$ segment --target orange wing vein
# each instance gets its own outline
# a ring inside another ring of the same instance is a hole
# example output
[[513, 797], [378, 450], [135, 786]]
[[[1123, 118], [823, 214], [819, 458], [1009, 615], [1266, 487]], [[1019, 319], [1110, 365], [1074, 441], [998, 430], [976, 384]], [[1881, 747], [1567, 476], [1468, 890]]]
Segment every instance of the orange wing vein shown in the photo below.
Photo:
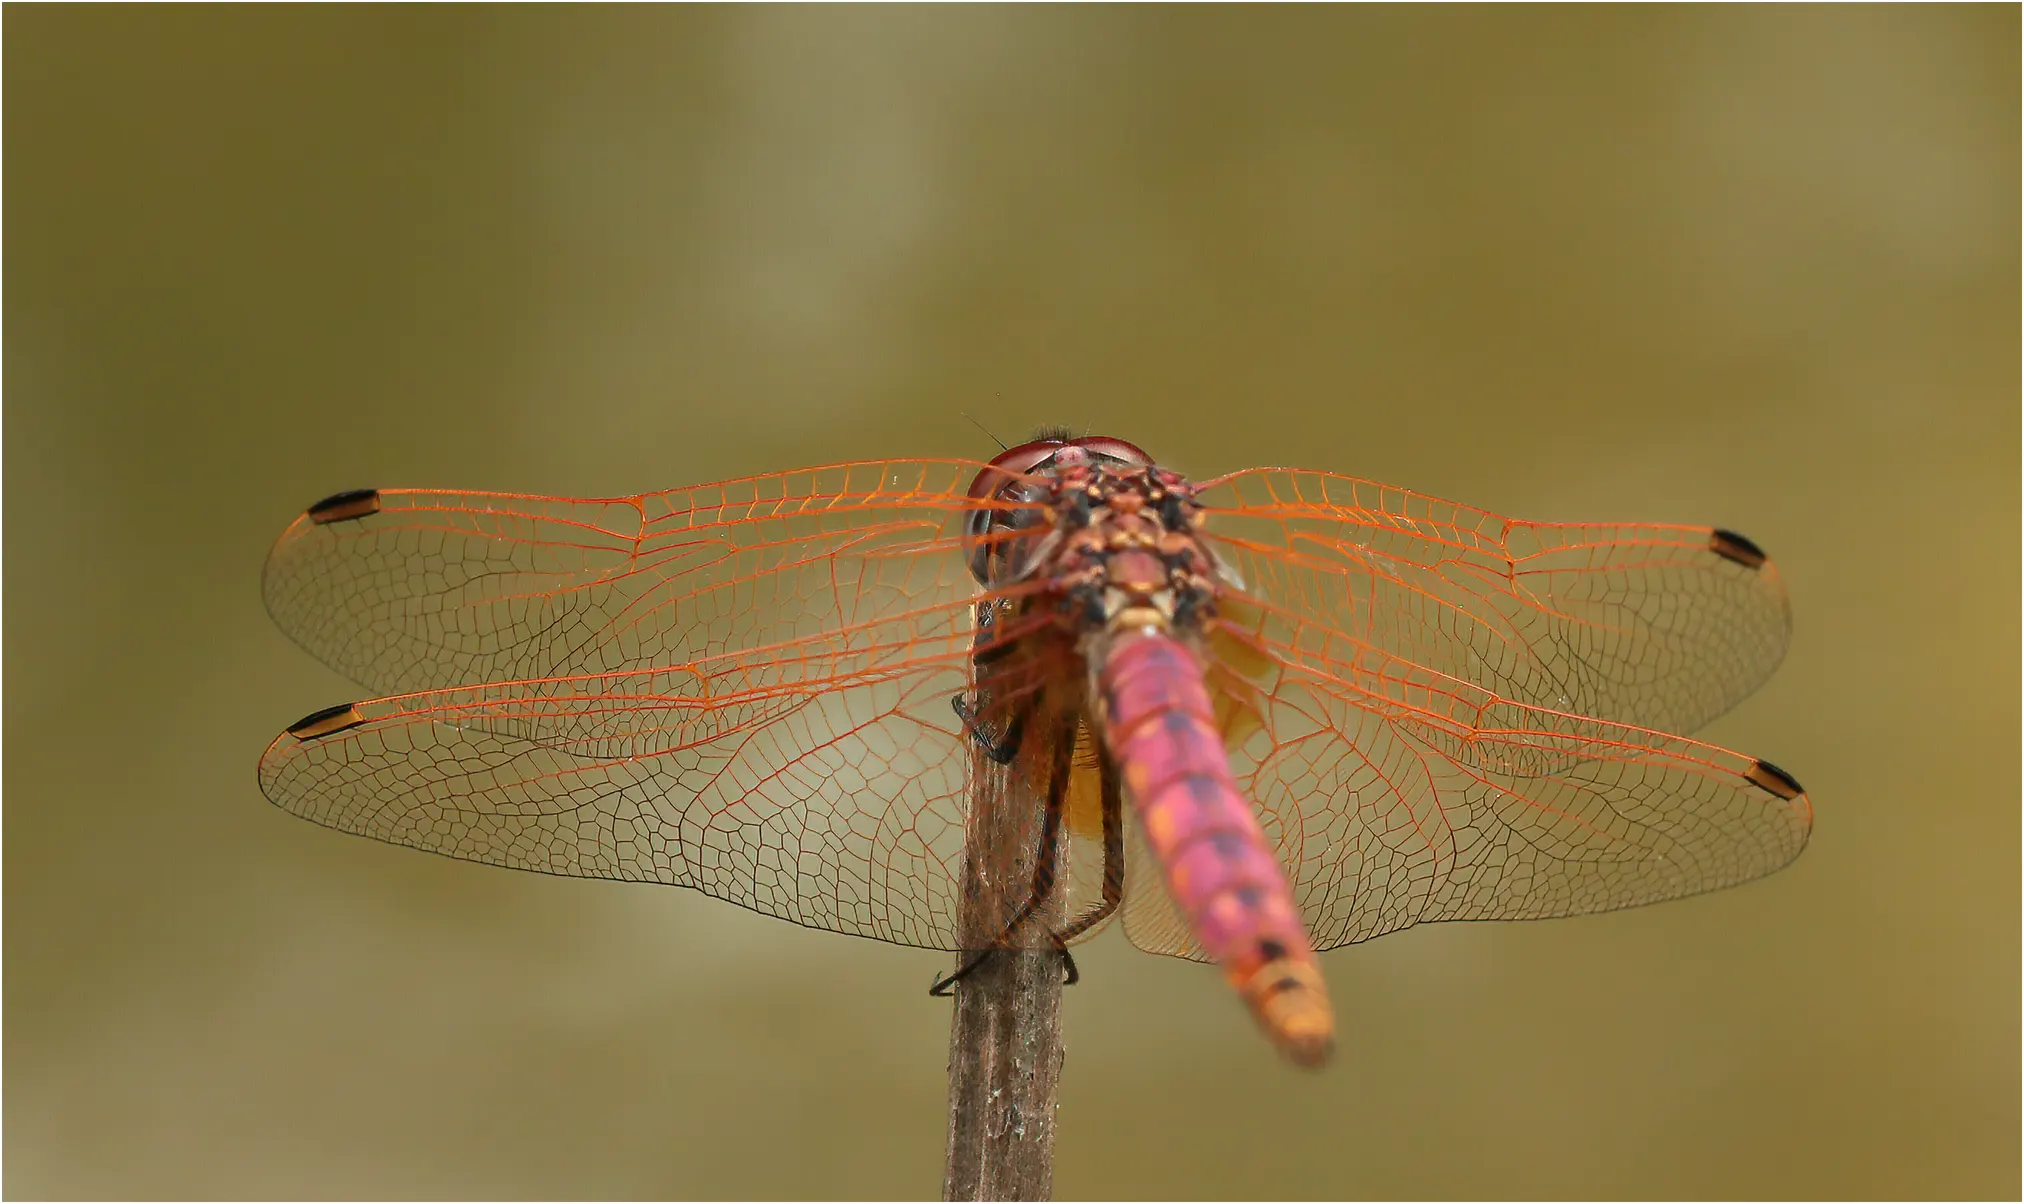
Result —
[[[975, 588], [960, 554], [971, 462], [894, 461], [844, 465], [607, 501], [415, 490], [339, 495], [307, 513], [274, 546], [263, 581], [269, 612], [308, 651], [371, 689], [402, 695], [318, 713], [275, 741], [261, 763], [262, 788], [278, 806], [330, 826], [463, 858], [557, 873], [681, 884], [805, 925], [937, 948], [951, 948], [970, 759], [949, 698], [967, 688]], [[1259, 469], [1205, 484], [1211, 542], [1247, 583], [1211, 642], [1213, 684], [1232, 701], [1231, 759], [1285, 865], [1321, 949], [1428, 920], [1549, 916], [1633, 906], [1767, 874], [1798, 854], [1811, 818], [1804, 794], [1765, 764], [1649, 728], [1696, 728], [1758, 686], [1782, 656], [1790, 624], [1777, 571], [1748, 540], [1704, 527], [1528, 524], [1351, 478]], [[1141, 947], [1188, 956], [1198, 952], [1134, 842], [1124, 926]], [[1088, 849], [1074, 849], [1071, 895], [1091, 889]]]
[[263, 594], [274, 621], [309, 652], [370, 690], [395, 694], [476, 683], [649, 670], [774, 645], [815, 633], [855, 631], [896, 611], [945, 607], [976, 593], [962, 559], [960, 537], [968, 480], [980, 466], [956, 461], [889, 461], [812, 469], [619, 499], [587, 500], [428, 490], [385, 490], [338, 496], [302, 515], [275, 543], [263, 574]]
[[[1234, 608], [1211, 640], [1213, 680], [1230, 702], [1225, 728], [1238, 783], [1254, 801], [1319, 949], [1338, 947], [1428, 920], [1548, 918], [1636, 906], [1729, 886], [1770, 873], [1798, 856], [1811, 830], [1811, 804], [1794, 781], [1772, 765], [1690, 739], [1518, 702], [1388, 653], [1292, 611], [1260, 604]], [[1155, 952], [1202, 956], [1145, 858], [1132, 856], [1124, 927], [1134, 943]]]
[[1768, 678], [1784, 655], [1791, 626], [1783, 580], [1761, 551], [1743, 537], [1707, 527], [1624, 524], [1553, 524], [1519, 521], [1373, 482], [1309, 472], [1259, 468], [1205, 483], [1212, 542], [1244, 579], [1249, 593], [1318, 625], [1439, 673], [1475, 683], [1510, 701], [1658, 729], [1690, 732], [1729, 709]]
[[[260, 763], [261, 788], [278, 807], [327, 826], [458, 858], [558, 874], [682, 885], [802, 925], [922, 947], [952, 949], [971, 757], [951, 699], [968, 688], [976, 588], [961, 555], [968, 482], [981, 464], [897, 461], [835, 466], [623, 499], [585, 500], [423, 490], [360, 491], [320, 502], [286, 531], [269, 556], [263, 590], [276, 623], [317, 657], [368, 687], [402, 694], [315, 713], [273, 741]], [[1070, 898], [1094, 894], [1100, 866], [1072, 847]]]

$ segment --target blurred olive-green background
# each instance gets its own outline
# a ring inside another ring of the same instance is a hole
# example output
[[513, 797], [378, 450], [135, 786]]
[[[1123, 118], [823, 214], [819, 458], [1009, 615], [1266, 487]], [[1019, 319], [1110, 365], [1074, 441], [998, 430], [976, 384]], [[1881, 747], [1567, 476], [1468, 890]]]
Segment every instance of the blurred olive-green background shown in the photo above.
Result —
[[307, 502], [344, 487], [403, 484], [607, 495], [860, 456], [988, 454], [1046, 421], [1127, 437], [1195, 475], [1270, 462], [1367, 475], [1527, 517], [1711, 522], [1745, 531], [1780, 559], [1795, 601], [1794, 650], [1772, 684], [1705, 734], [1791, 769], [1815, 796], [1816, 840], [1794, 868], [1756, 885], [1658, 908], [1542, 924], [1428, 926], [1324, 958], [1344, 1027], [1337, 1064], [1316, 1076], [1280, 1065], [1212, 971], [1096, 941], [1070, 997], [1056, 1185], [1062, 1196], [2010, 1196], [2019, 1183], [2019, 12], [2006, 7], [1661, 9], [9, 8], [5, 32], [5, 1192], [10, 1196], [926, 1196], [939, 1190], [948, 1006], [924, 994], [943, 957], [805, 931], [682, 891], [511, 874], [337, 836], [266, 806], [252, 770], [274, 731], [356, 691], [271, 629], [256, 584], [265, 546]]

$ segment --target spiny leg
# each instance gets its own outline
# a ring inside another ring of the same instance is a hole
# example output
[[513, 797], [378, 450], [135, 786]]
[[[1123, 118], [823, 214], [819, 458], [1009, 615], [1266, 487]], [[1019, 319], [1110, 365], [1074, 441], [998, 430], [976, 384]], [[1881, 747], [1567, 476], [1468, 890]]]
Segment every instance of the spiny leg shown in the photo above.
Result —
[[[1059, 833], [1066, 795], [1074, 745], [1072, 729], [1057, 736], [1053, 770], [1049, 782], [1042, 822], [1041, 847], [1035, 866], [1029, 895], [999, 936], [952, 974], [937, 980], [929, 989], [932, 996], [947, 996], [954, 984], [973, 972], [993, 954], [1008, 947], [1016, 932], [1044, 902], [1053, 889], [1057, 872]], [[1073, 981], [1076, 975], [1072, 959], [1068, 963], [1068, 981]], [[1058, 936], [1053, 942], [1066, 958], [1066, 950]]]
[[[1062, 930], [1056, 938], [1065, 957], [1067, 943], [1112, 915], [1122, 900], [1124, 871], [1122, 800], [1121, 782], [1114, 763], [1107, 754], [1101, 756], [1100, 767], [1103, 844], [1103, 866], [1100, 903]], [[1074, 963], [1070, 957], [1065, 985], [1073, 984], [1079, 978]]]
[[[952, 707], [963, 723], [965, 731], [987, 756], [1000, 765], [1010, 764], [1017, 754], [1023, 738], [1026, 719], [1033, 706], [1030, 698], [1020, 699], [1011, 721], [1002, 738], [994, 741], [981, 725], [982, 706], [972, 711], [960, 694], [951, 699]], [[988, 625], [979, 625], [978, 647], [971, 657], [976, 678], [981, 682], [988, 667], [1003, 659], [1013, 651], [1015, 645], [1009, 641], [985, 640]]]
[[1015, 712], [1001, 740], [994, 742], [981, 726], [975, 714], [965, 704], [963, 697], [959, 695], [951, 699], [953, 709], [962, 721], [966, 732], [986, 756], [999, 765], [1009, 765], [1016, 757], [1023, 740], [1026, 719], [1032, 708], [1030, 704], [1020, 706]]

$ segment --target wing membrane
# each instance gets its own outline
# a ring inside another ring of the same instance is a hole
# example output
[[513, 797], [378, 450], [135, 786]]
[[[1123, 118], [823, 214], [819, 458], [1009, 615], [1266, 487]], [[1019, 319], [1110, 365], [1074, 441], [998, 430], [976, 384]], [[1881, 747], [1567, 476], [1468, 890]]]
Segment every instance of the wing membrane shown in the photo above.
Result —
[[[556, 874], [685, 886], [801, 925], [921, 947], [957, 948], [957, 894], [971, 801], [971, 740], [950, 701], [970, 690], [971, 605], [958, 598], [684, 664], [603, 674], [493, 683], [392, 697], [318, 711], [271, 743], [259, 767], [263, 793], [284, 810], [332, 828], [458, 858]], [[1062, 873], [1071, 904], [1096, 898], [1102, 864], [1087, 832], [1064, 833]], [[1049, 935], [1035, 926], [1016, 934], [1020, 942], [1045, 942]]]
[[968, 789], [964, 739], [947, 699], [965, 683], [965, 648], [958, 646], [898, 666], [723, 692], [727, 675], [689, 669], [494, 684], [384, 699], [326, 713], [277, 738], [260, 762], [261, 788], [278, 807], [329, 827], [468, 860], [551, 873], [685, 886], [802, 925], [918, 946], [952, 948]]
[[480, 682], [613, 673], [672, 665], [859, 626], [894, 610], [933, 606], [975, 592], [959, 550], [967, 482], [980, 466], [957, 461], [886, 461], [820, 468], [619, 499], [587, 500], [428, 490], [382, 490], [340, 495], [305, 512], [276, 542], [263, 573], [263, 594], [276, 624], [316, 657], [377, 693], [404, 693]]
[[1523, 522], [1373, 482], [1316, 473], [1263, 469], [1234, 474], [1203, 486], [1212, 540], [1256, 597], [1398, 658], [1479, 685], [1512, 702], [1654, 728], [1689, 732], [1730, 708], [1762, 683], [1782, 659], [1790, 634], [1789, 610], [1782, 579], [1760, 550], [1739, 536], [1705, 527]]
[[[970, 688], [974, 587], [961, 554], [972, 462], [894, 461], [845, 465], [608, 501], [396, 489], [340, 495], [310, 509], [274, 546], [262, 585], [276, 623], [323, 661], [389, 698], [312, 715], [272, 744], [261, 764], [262, 789], [281, 807], [329, 826], [466, 859], [555, 873], [685, 885], [795, 923], [913, 945], [953, 948], [971, 756], [950, 699]], [[1225, 727], [1233, 762], [1323, 949], [1430, 920], [1564, 915], [1654, 902], [1766, 874], [1796, 856], [1811, 824], [1807, 798], [1764, 763], [1649, 729], [1698, 727], [1755, 688], [1782, 657], [1789, 629], [1783, 583], [1753, 544], [1711, 528], [1529, 524], [1349, 478], [1258, 469], [1208, 484], [1211, 540], [1247, 583], [1212, 639], [1215, 685], [1247, 720]], [[1142, 948], [1199, 957], [1134, 828], [1127, 851], [1126, 931]], [[1094, 899], [1100, 868], [1083, 821], [1066, 850], [1069, 901]]]
[[[1319, 949], [1333, 948], [1429, 920], [1542, 918], [1614, 910], [1715, 890], [1774, 872], [1799, 855], [1811, 830], [1811, 803], [1790, 778], [1763, 762], [1682, 737], [1519, 703], [1275, 611], [1263, 611], [1255, 630], [1225, 630], [1211, 679], [1247, 718], [1231, 741], [1238, 786], [1253, 799]], [[1125, 925], [1134, 942], [1153, 952], [1201, 956], [1135, 845]]]

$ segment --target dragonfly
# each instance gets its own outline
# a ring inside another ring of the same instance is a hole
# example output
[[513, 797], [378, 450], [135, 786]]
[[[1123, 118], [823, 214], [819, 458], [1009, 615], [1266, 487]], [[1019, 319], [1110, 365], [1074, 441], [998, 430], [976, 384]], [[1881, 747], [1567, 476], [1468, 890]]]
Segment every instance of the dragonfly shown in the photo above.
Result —
[[[1311, 1067], [1329, 1058], [1336, 1020], [1315, 954], [1430, 921], [1539, 919], [1627, 908], [1731, 886], [1787, 866], [1808, 841], [1812, 805], [1795, 778], [1771, 763], [1682, 737], [1756, 690], [1785, 655], [1792, 621], [1782, 577], [1757, 543], [1712, 526], [1524, 522], [1391, 486], [1316, 471], [1258, 468], [1192, 481], [1123, 439], [1050, 429], [990, 460], [864, 460], [606, 500], [404, 488], [343, 492], [310, 506], [278, 539], [264, 567], [263, 596], [274, 621], [308, 652], [379, 696], [310, 713], [272, 741], [258, 767], [263, 794], [282, 810], [339, 830], [466, 860], [561, 875], [678, 885], [807, 927], [963, 955], [939, 994], [998, 949], [1067, 948], [1117, 922], [1140, 950], [1214, 963], [1287, 1059]], [[978, 774], [1006, 773], [1041, 814], [1041, 848], [1024, 901], [981, 948], [962, 936], [963, 865]]]

